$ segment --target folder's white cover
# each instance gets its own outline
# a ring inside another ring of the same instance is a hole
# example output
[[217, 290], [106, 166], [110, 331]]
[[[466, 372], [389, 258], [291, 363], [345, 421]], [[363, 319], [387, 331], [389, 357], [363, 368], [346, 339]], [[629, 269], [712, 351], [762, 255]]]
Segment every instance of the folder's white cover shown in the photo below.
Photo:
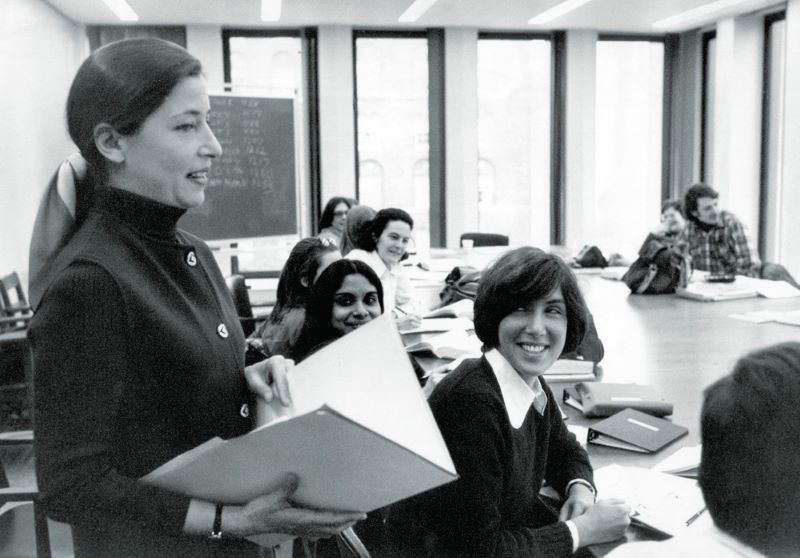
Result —
[[258, 407], [259, 420], [267, 423], [244, 436], [226, 441], [210, 441], [163, 465], [143, 478], [145, 482], [208, 501], [226, 503], [242, 503], [266, 492], [288, 472], [298, 474], [300, 484], [292, 498], [299, 503], [318, 508], [369, 511], [456, 479], [455, 467], [411, 366], [391, 316], [386, 315], [377, 319], [325, 347], [298, 365], [288, 375], [292, 404], [288, 409], [276, 403]]

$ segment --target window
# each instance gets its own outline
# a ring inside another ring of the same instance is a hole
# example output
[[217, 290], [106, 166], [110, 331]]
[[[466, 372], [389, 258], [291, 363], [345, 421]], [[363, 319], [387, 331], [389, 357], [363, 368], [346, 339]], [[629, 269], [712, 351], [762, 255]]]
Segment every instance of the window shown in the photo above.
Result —
[[714, 31], [703, 34], [703, 75], [702, 79], [701, 152], [700, 180], [708, 184], [713, 184], [713, 155], [714, 145], [713, 140], [714, 112], [715, 105], [714, 100], [716, 56], [716, 40]]
[[583, 242], [599, 245], [604, 253], [617, 252], [632, 257], [649, 230], [658, 222], [661, 196], [662, 162], [663, 92], [664, 44], [660, 40], [601, 40], [597, 42], [596, 58], [595, 219], [594, 237]]
[[359, 202], [377, 209], [392, 207], [402, 208], [410, 213], [415, 223], [413, 235], [417, 244], [427, 246], [430, 242], [429, 115], [428, 96], [428, 39], [425, 35], [383, 36], [365, 32], [355, 34], [355, 62], [357, 110], [358, 191]]
[[549, 40], [532, 36], [508, 36], [483, 33], [479, 38], [477, 56], [478, 110], [478, 231], [509, 235], [512, 244], [528, 244], [547, 248], [550, 243], [550, 83], [551, 46]]
[[781, 157], [784, 150], [783, 144], [784, 108], [785, 98], [786, 28], [785, 13], [782, 12], [766, 18], [765, 49], [764, 113], [762, 127], [762, 169], [761, 186], [760, 243], [759, 250], [764, 260], [781, 261], [781, 226], [780, 211], [783, 186], [781, 172]]

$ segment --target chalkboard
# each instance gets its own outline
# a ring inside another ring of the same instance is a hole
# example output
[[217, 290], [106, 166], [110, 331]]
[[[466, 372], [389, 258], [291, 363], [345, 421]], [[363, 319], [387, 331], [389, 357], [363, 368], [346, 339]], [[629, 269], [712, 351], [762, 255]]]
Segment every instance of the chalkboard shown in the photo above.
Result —
[[223, 156], [213, 161], [203, 205], [187, 212], [178, 223], [180, 227], [206, 240], [237, 239], [297, 233], [297, 193], [295, 173], [293, 99], [231, 96], [210, 96], [211, 112], [211, 127], [223, 149]]

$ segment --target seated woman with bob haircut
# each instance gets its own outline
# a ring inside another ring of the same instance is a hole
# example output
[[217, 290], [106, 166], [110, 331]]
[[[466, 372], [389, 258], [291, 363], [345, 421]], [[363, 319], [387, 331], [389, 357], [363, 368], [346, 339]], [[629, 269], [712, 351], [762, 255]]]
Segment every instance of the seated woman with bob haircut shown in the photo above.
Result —
[[[588, 311], [574, 275], [561, 258], [527, 246], [506, 253], [484, 272], [477, 291], [474, 309], [475, 332], [483, 344], [483, 357], [465, 361], [438, 384], [428, 400], [455, 464], [460, 479], [421, 496], [419, 519], [425, 523], [434, 556], [571, 556], [579, 547], [620, 538], [629, 522], [627, 506], [620, 500], [595, 501], [592, 471], [587, 454], [563, 422], [553, 394], [541, 376], [566, 351], [574, 350], [580, 343], [586, 329]], [[548, 504], [538, 494], [545, 480], [565, 499], [558, 510]]]

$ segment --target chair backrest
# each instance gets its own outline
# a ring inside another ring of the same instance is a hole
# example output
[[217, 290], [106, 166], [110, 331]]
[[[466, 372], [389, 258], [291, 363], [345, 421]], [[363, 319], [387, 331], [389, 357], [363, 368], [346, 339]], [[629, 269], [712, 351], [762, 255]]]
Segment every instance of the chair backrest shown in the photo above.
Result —
[[225, 278], [226, 284], [231, 295], [244, 332], [246, 336], [251, 334], [254, 330], [254, 316], [244, 276], [240, 274], [234, 274]]
[[0, 278], [0, 331], [5, 331], [14, 330], [26, 327], [28, 322], [32, 316], [31, 310], [24, 292], [21, 282], [17, 273], [12, 271], [12, 273]]
[[464, 240], [472, 240], [475, 247], [484, 246], [509, 246], [509, 237], [505, 235], [493, 233], [485, 233], [471, 232], [469, 233], [463, 233], [460, 238], [460, 246], [463, 246]]

